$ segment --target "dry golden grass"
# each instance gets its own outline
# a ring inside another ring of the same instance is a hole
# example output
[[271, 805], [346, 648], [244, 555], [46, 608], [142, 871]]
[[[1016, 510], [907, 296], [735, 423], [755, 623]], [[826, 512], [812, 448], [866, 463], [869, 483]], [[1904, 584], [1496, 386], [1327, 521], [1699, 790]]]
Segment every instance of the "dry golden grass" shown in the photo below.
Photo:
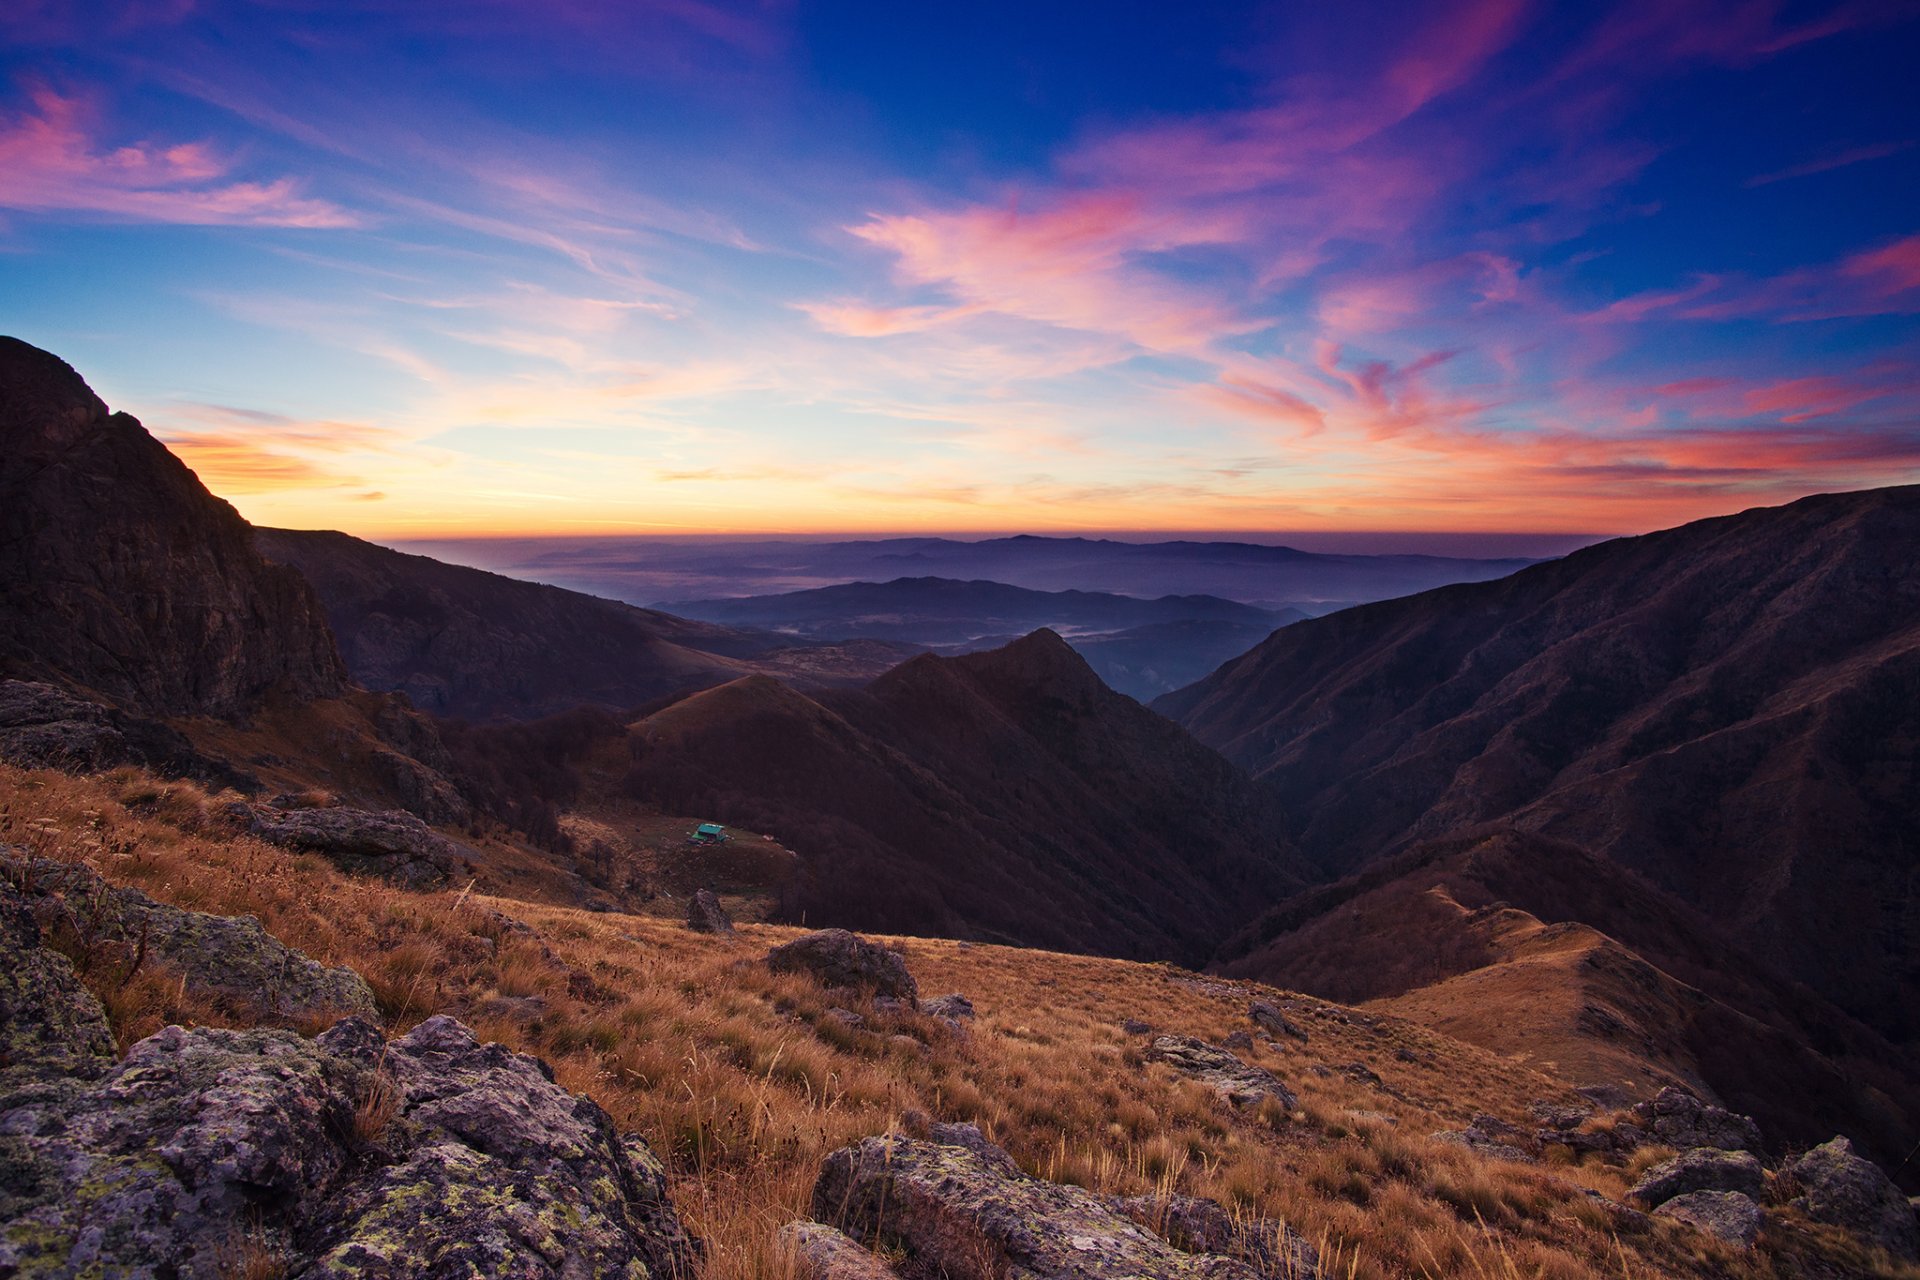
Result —
[[[837, 1000], [802, 977], [769, 973], [758, 957], [798, 931], [750, 924], [731, 942], [694, 934], [668, 919], [593, 913], [460, 891], [420, 895], [337, 874], [324, 862], [223, 833], [217, 798], [127, 771], [90, 780], [0, 768], [0, 839], [55, 858], [89, 861], [108, 877], [193, 909], [254, 915], [291, 946], [366, 975], [394, 1032], [440, 1011], [464, 1018], [482, 1035], [547, 1058], [563, 1086], [589, 1094], [669, 1162], [679, 1209], [709, 1245], [712, 1280], [795, 1276], [795, 1261], [774, 1246], [775, 1228], [805, 1213], [820, 1157], [834, 1148], [924, 1117], [976, 1121], [1031, 1172], [1112, 1193], [1206, 1194], [1245, 1214], [1283, 1219], [1321, 1247], [1329, 1276], [1582, 1280], [1714, 1275], [1749, 1280], [1796, 1274], [1783, 1260], [1832, 1243], [1781, 1218], [1761, 1251], [1745, 1257], [1672, 1224], [1620, 1225], [1583, 1191], [1621, 1198], [1634, 1170], [1565, 1162], [1532, 1166], [1487, 1160], [1425, 1136], [1488, 1112], [1523, 1125], [1532, 1099], [1567, 1097], [1563, 1083], [1414, 1025], [1302, 999], [1298, 1018], [1312, 1039], [1245, 1053], [1297, 1089], [1300, 1108], [1233, 1114], [1202, 1087], [1141, 1060], [1144, 1038], [1123, 1033], [1125, 1018], [1215, 1040], [1245, 1028], [1248, 996], [1278, 993], [1159, 966], [922, 939], [895, 939], [927, 995], [964, 991], [981, 1011], [970, 1035], [958, 1038], [920, 1014], [872, 1015], [856, 1030], [828, 1015]], [[162, 1020], [211, 1022], [223, 1016], [140, 984], [108, 1006], [123, 1039]], [[376, 1135], [386, 1103], [371, 1094], [357, 1122]], [[1879, 1270], [1911, 1280], [1920, 1270]]]

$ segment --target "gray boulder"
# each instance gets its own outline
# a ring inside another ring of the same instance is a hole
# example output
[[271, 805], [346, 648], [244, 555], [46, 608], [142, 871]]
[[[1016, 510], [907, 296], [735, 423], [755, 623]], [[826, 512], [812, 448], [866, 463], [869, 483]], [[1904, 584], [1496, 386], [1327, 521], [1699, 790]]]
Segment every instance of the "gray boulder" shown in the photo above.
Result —
[[696, 891], [689, 900], [687, 923], [689, 928], [696, 932], [729, 937], [734, 935], [734, 926], [717, 895], [710, 890], [702, 888]]
[[172, 1275], [188, 1280], [228, 1276], [236, 1250], [245, 1246], [277, 1257], [287, 1274], [343, 1280], [483, 1274], [528, 1277], [686, 1275], [698, 1254], [665, 1197], [664, 1172], [644, 1146], [620, 1137], [597, 1105], [555, 1086], [544, 1064], [496, 1045], [483, 1046], [460, 1024], [440, 1016], [388, 1045], [367, 1022], [347, 1020], [315, 1041], [284, 1031], [164, 1030], [141, 1042], [97, 1083], [59, 1096], [0, 1099], [0, 1134], [7, 1134], [11, 1223], [0, 1243], [0, 1273], [50, 1277]]
[[690, 1275], [700, 1254], [667, 1200], [665, 1170], [640, 1140], [619, 1135], [597, 1104], [559, 1088], [543, 1062], [477, 1040], [456, 1021], [436, 1016], [390, 1044], [370, 1022], [349, 1018], [314, 1040], [283, 1030], [166, 1029], [138, 1043], [116, 1064], [100, 1008], [44, 945], [25, 897], [0, 889], [0, 1032], [9, 1053], [0, 1093], [0, 1275], [66, 1280], [154, 1277], [215, 1280], [269, 1266], [274, 1274], [361, 1280], [487, 1275], [559, 1280], [585, 1276], [662, 1277]]
[[[29, 902], [9, 881], [0, 877], [0, 1094], [24, 1087], [31, 1082], [93, 1079], [104, 1073], [113, 1062], [116, 1047], [105, 1015], [97, 1000], [81, 984], [66, 957], [43, 946], [40, 927]], [[0, 1193], [0, 1208], [4, 1208], [4, 1193]]]
[[155, 901], [135, 888], [109, 886], [87, 865], [28, 859], [22, 854], [0, 849], [0, 873], [26, 888], [33, 910], [44, 924], [60, 923], [85, 946], [113, 954], [115, 963], [129, 969], [147, 955], [162, 958], [180, 972], [190, 992], [216, 997], [221, 1003], [267, 1020], [304, 1020], [327, 1015], [378, 1017], [374, 996], [363, 979], [349, 968], [324, 966], [274, 938], [251, 916], [228, 917], [185, 910]]
[[253, 834], [280, 847], [318, 853], [348, 872], [379, 876], [409, 889], [437, 888], [471, 869], [472, 851], [435, 832], [418, 817], [400, 810], [378, 812], [346, 807], [283, 811], [250, 807], [245, 814]]
[[924, 1001], [920, 1006], [922, 1012], [941, 1021], [956, 1032], [965, 1030], [965, 1024], [976, 1019], [975, 1006], [966, 995], [955, 993], [937, 997]]
[[1477, 1126], [1470, 1126], [1462, 1130], [1439, 1131], [1429, 1135], [1431, 1140], [1450, 1145], [1463, 1147], [1481, 1156], [1518, 1162], [1533, 1162], [1536, 1158], [1508, 1136], [1490, 1132]]
[[896, 998], [917, 1006], [918, 988], [900, 954], [842, 929], [827, 929], [810, 933], [769, 951], [765, 961], [774, 972], [806, 972], [826, 987], [859, 989], [876, 996]]
[[994, 1167], [1008, 1174], [1018, 1173], [1018, 1166], [1007, 1152], [988, 1139], [977, 1124], [969, 1122], [936, 1123], [929, 1125], [926, 1136], [929, 1140], [939, 1144], [962, 1147], [972, 1151]]
[[1742, 1192], [1703, 1190], [1686, 1193], [1666, 1201], [1655, 1210], [1655, 1215], [1681, 1221], [1724, 1242], [1744, 1248], [1753, 1248], [1763, 1223], [1763, 1212], [1755, 1200]]
[[1166, 1063], [1175, 1070], [1205, 1083], [1234, 1107], [1254, 1106], [1268, 1099], [1274, 1100], [1284, 1109], [1291, 1110], [1297, 1106], [1297, 1098], [1279, 1079], [1265, 1069], [1246, 1063], [1227, 1049], [1190, 1037], [1168, 1035], [1156, 1037], [1146, 1052], [1147, 1059]]
[[1085, 1189], [1053, 1183], [1013, 1171], [967, 1148], [902, 1137], [874, 1137], [827, 1155], [813, 1193], [813, 1217], [834, 1225], [870, 1248], [896, 1250], [905, 1256], [900, 1270], [911, 1275], [1003, 1275], [1040, 1280], [1256, 1280], [1253, 1268], [1230, 1258], [1185, 1252], [1125, 1216], [1107, 1199]]
[[1291, 1022], [1277, 1005], [1263, 1000], [1254, 1000], [1249, 1009], [1250, 1020], [1273, 1035], [1290, 1037], [1304, 1044], [1309, 1042], [1308, 1033]]
[[795, 1254], [803, 1274], [814, 1280], [898, 1280], [897, 1274], [876, 1255], [837, 1229], [818, 1222], [802, 1221], [788, 1224], [779, 1229], [776, 1239]]
[[1658, 1142], [1681, 1150], [1706, 1147], [1762, 1153], [1764, 1149], [1759, 1128], [1752, 1119], [1704, 1102], [1678, 1087], [1666, 1086], [1650, 1101], [1634, 1106], [1636, 1121]]
[[1262, 1280], [1305, 1280], [1320, 1275], [1318, 1251], [1283, 1222], [1233, 1213], [1212, 1199], [1175, 1195], [1131, 1197], [1115, 1202], [1121, 1212], [1186, 1252], [1229, 1257], [1249, 1266]]
[[1920, 1261], [1920, 1226], [1911, 1203], [1877, 1165], [1855, 1154], [1849, 1139], [1840, 1136], [1810, 1150], [1786, 1166], [1785, 1170], [1801, 1192], [1791, 1203], [1814, 1220], [1846, 1229], [1898, 1258]]
[[1764, 1188], [1764, 1171], [1759, 1161], [1750, 1152], [1696, 1147], [1650, 1169], [1630, 1190], [1630, 1196], [1649, 1206], [1659, 1206], [1677, 1197], [1699, 1191], [1737, 1192], [1750, 1197], [1760, 1197]]

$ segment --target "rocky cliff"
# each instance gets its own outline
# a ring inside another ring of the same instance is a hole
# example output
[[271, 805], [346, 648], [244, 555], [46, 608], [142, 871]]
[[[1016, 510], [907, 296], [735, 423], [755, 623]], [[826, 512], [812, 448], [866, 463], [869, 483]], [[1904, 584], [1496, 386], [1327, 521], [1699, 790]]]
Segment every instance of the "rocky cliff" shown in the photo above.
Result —
[[153, 716], [241, 713], [275, 689], [299, 697], [327, 697], [342, 692], [347, 678], [315, 595], [295, 570], [266, 562], [255, 549], [251, 527], [131, 416], [109, 410], [68, 364], [15, 338], [0, 338], [0, 675], [53, 680], [87, 689], [133, 711]]

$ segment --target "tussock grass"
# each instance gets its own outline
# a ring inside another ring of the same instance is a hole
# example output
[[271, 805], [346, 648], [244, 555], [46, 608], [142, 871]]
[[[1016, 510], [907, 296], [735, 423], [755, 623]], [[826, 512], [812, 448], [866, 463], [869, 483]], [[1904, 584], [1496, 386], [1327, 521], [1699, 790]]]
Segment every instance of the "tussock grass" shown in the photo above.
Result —
[[[1300, 1094], [1300, 1107], [1234, 1113], [1203, 1087], [1142, 1059], [1145, 1038], [1123, 1032], [1125, 1018], [1217, 1041], [1246, 1026], [1248, 996], [1285, 997], [1160, 966], [919, 939], [895, 939], [927, 995], [964, 991], [981, 1012], [966, 1036], [916, 1014], [874, 1015], [850, 1028], [828, 1012], [844, 1001], [800, 976], [771, 974], [758, 958], [799, 931], [749, 923], [732, 941], [694, 934], [674, 922], [503, 899], [467, 887], [422, 895], [339, 874], [317, 857], [288, 855], [235, 832], [221, 819], [223, 798], [128, 771], [86, 780], [0, 768], [0, 839], [49, 857], [88, 861], [109, 878], [194, 909], [253, 915], [290, 946], [365, 974], [394, 1034], [439, 1011], [464, 1018], [481, 1035], [548, 1059], [562, 1085], [594, 1096], [622, 1126], [641, 1133], [669, 1165], [678, 1208], [709, 1245], [711, 1280], [797, 1277], [796, 1261], [774, 1246], [775, 1228], [805, 1214], [823, 1154], [916, 1117], [977, 1122], [1031, 1172], [1112, 1194], [1211, 1195], [1238, 1214], [1281, 1219], [1321, 1247], [1327, 1275], [1355, 1280], [1458, 1276], [1499, 1280], [1630, 1280], [1707, 1275], [1756, 1280], [1806, 1273], [1793, 1259], [1832, 1244], [1783, 1220], [1761, 1252], [1743, 1257], [1673, 1224], [1617, 1219], [1583, 1193], [1590, 1187], [1617, 1201], [1650, 1153], [1624, 1169], [1591, 1163], [1524, 1165], [1485, 1160], [1426, 1136], [1486, 1112], [1523, 1124], [1532, 1099], [1567, 1097], [1563, 1086], [1520, 1065], [1413, 1026], [1300, 1000], [1308, 1045], [1256, 1043], [1244, 1057], [1275, 1072]], [[110, 965], [91, 976], [124, 1043], [167, 1022], [218, 1023], [231, 1013], [188, 1003], [153, 963], [109, 993]], [[377, 1137], [390, 1103], [373, 1091], [354, 1120], [365, 1141]], [[1920, 1272], [1868, 1260], [1859, 1273], [1913, 1280]], [[1380, 1076], [1384, 1090], [1344, 1069], [1357, 1062]]]

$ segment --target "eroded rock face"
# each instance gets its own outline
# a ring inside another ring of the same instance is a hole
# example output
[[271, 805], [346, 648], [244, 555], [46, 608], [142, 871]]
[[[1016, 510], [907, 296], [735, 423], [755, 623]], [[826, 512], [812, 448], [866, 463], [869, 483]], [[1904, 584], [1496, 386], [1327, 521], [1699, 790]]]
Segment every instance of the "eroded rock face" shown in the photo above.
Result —
[[1849, 1140], [1838, 1136], [1798, 1157], [1785, 1168], [1802, 1193], [1791, 1202], [1813, 1219], [1846, 1229], [1897, 1257], [1920, 1261], [1920, 1220], [1916, 1220], [1914, 1207], [1879, 1167], [1855, 1153]]
[[810, 972], [823, 986], [866, 990], [877, 996], [895, 998], [917, 1005], [918, 987], [900, 954], [842, 929], [819, 930], [769, 951], [765, 962], [776, 972]]
[[1680, 1149], [1713, 1148], [1748, 1151], [1759, 1154], [1764, 1151], [1760, 1130], [1752, 1119], [1709, 1104], [1674, 1086], [1664, 1087], [1651, 1101], [1637, 1104], [1634, 1110], [1641, 1127], [1649, 1131], [1657, 1142]]
[[1760, 1206], [1748, 1195], [1735, 1191], [1702, 1190], [1687, 1193], [1666, 1201], [1655, 1210], [1656, 1215], [1681, 1221], [1724, 1242], [1744, 1248], [1753, 1248], [1765, 1217]]
[[346, 676], [315, 594], [296, 570], [266, 562], [255, 550], [252, 529], [228, 504], [212, 496], [185, 465], [127, 414], [111, 414], [74, 371], [57, 357], [12, 338], [0, 338], [0, 673], [29, 679], [70, 681], [143, 715], [239, 714], [275, 689], [297, 697], [331, 697], [344, 691]]
[[437, 888], [470, 868], [470, 851], [434, 831], [416, 816], [399, 810], [380, 812], [344, 807], [283, 811], [255, 806], [244, 814], [253, 833], [272, 844], [292, 849], [319, 853], [346, 871], [380, 876], [406, 888]]
[[284, 1031], [164, 1030], [138, 1044], [95, 1084], [54, 1096], [12, 1095], [0, 1102], [13, 1211], [0, 1233], [0, 1272], [40, 1277], [167, 1275], [206, 1280], [229, 1275], [236, 1252], [249, 1248], [279, 1258], [288, 1274], [358, 1280], [425, 1276], [658, 1277], [689, 1274], [698, 1254], [664, 1196], [664, 1172], [642, 1145], [620, 1137], [599, 1107], [554, 1085], [542, 1062], [476, 1040], [452, 1019], [434, 1018], [390, 1045], [365, 1021], [347, 1020], [315, 1041]]
[[705, 888], [696, 891], [690, 899], [687, 920], [688, 927], [696, 932], [731, 937], [734, 933], [733, 924], [716, 894]]
[[1750, 1197], [1758, 1197], [1764, 1189], [1764, 1171], [1759, 1161], [1750, 1152], [1697, 1147], [1651, 1169], [1631, 1188], [1630, 1195], [1649, 1206], [1659, 1206], [1676, 1197], [1699, 1191], [1739, 1192]]
[[88, 945], [108, 945], [129, 959], [141, 952], [163, 958], [178, 970], [191, 991], [209, 994], [268, 1019], [302, 1020], [324, 1015], [378, 1017], [374, 998], [365, 981], [350, 969], [326, 967], [275, 939], [252, 916], [228, 917], [184, 910], [158, 902], [136, 889], [110, 886], [85, 865], [36, 860], [0, 847], [0, 874], [26, 889], [31, 908], [43, 922], [61, 924]]
[[1277, 1077], [1264, 1069], [1247, 1063], [1228, 1050], [1191, 1037], [1166, 1035], [1155, 1038], [1146, 1054], [1148, 1060], [1164, 1062], [1178, 1071], [1202, 1081], [1235, 1107], [1253, 1106], [1271, 1098], [1288, 1111], [1298, 1105], [1295, 1096]]
[[908, 1277], [1003, 1274], [1041, 1280], [1255, 1280], [1255, 1269], [1228, 1257], [1185, 1252], [1124, 1215], [1105, 1198], [1083, 1189], [1034, 1179], [967, 1148], [902, 1137], [875, 1137], [827, 1156], [811, 1201], [814, 1215], [870, 1247], [897, 1250], [905, 1256], [898, 1270]]
[[0, 760], [22, 768], [48, 768], [76, 774], [92, 773], [127, 764], [141, 765], [167, 777], [191, 777], [215, 785], [249, 792], [258, 788], [258, 780], [224, 762], [200, 755], [183, 735], [160, 722], [139, 718], [45, 682], [24, 680], [0, 680]]

